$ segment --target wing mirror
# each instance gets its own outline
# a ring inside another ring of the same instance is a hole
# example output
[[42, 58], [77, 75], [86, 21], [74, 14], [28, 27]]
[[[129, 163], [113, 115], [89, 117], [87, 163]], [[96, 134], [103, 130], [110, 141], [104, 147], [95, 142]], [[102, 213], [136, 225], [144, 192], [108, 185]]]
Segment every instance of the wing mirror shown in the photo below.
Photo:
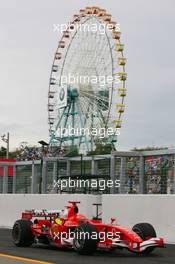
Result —
[[117, 219], [112, 217], [111, 220], [111, 224], [113, 224], [116, 220]]

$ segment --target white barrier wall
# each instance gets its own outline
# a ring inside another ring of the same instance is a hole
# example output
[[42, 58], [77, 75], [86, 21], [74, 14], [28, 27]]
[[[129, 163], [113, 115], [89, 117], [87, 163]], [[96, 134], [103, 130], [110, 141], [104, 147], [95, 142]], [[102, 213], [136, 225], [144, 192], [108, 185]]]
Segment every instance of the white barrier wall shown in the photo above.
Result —
[[146, 222], [151, 223], [155, 227], [158, 236], [163, 236], [166, 240], [166, 242], [175, 243], [175, 195], [102, 195], [103, 213], [103, 221], [109, 222], [110, 217], [116, 217], [118, 224], [127, 226], [132, 227], [137, 223]]
[[69, 200], [76, 200], [81, 201], [80, 208], [81, 212], [91, 218], [91, 217], [95, 215], [95, 209], [92, 204], [95, 203], [102, 203], [103, 221], [109, 223], [111, 217], [116, 217], [118, 224], [133, 227], [136, 223], [143, 222], [149, 222], [155, 227], [158, 236], [162, 236], [165, 237], [166, 241], [170, 243], [175, 243], [175, 195], [104, 195], [100, 196], [81, 194], [25, 194], [0, 194], [0, 227], [12, 227], [15, 221], [21, 217], [21, 212], [27, 209], [63, 209]]
[[69, 200], [77, 201], [81, 201], [79, 207], [81, 212], [91, 218], [94, 213], [93, 203], [102, 202], [100, 201], [101, 197], [100, 196], [79, 194], [48, 194], [50, 195], [44, 194], [13, 194], [2, 194], [0, 197], [0, 227], [12, 227], [15, 221], [21, 218], [21, 214], [23, 210], [30, 209], [46, 209], [50, 210], [59, 209], [63, 209], [67, 205]]

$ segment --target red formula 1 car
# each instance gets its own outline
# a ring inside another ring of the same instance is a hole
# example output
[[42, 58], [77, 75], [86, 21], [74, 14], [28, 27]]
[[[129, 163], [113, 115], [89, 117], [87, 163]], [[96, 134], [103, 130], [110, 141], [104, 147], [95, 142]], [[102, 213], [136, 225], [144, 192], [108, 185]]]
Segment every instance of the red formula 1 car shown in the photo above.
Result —
[[34, 243], [54, 244], [59, 248], [73, 248], [80, 254], [92, 254], [98, 249], [105, 249], [112, 250], [116, 248], [125, 248], [136, 253], [150, 253], [157, 247], [164, 247], [164, 239], [156, 236], [156, 232], [151, 224], [145, 223], [136, 224], [132, 229], [114, 224], [115, 219], [111, 218], [110, 224], [104, 224], [100, 219], [88, 219], [83, 215], [79, 213], [78, 202], [72, 201], [68, 207], [67, 205], [65, 210], [55, 211], [48, 211], [44, 210], [40, 211], [34, 210], [26, 211], [22, 213], [22, 219], [16, 221], [13, 227], [12, 234], [13, 240], [15, 245], [21, 247], [26, 246], [30, 246]]

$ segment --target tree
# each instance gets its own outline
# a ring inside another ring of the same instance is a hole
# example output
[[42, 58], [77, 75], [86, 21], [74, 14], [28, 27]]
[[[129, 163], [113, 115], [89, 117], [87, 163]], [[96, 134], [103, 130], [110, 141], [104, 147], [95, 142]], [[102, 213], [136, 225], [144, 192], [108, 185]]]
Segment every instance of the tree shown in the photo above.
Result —
[[6, 148], [5, 148], [2, 146], [1, 145], [0, 152], [0, 156], [1, 158], [5, 158], [6, 156]]
[[112, 146], [113, 145], [109, 144], [96, 143], [96, 149], [93, 151], [88, 152], [89, 157], [91, 155], [109, 154], [110, 154], [112, 150]]
[[141, 148], [136, 148], [136, 147], [130, 150], [133, 151], [148, 151], [157, 150], [161, 150], [168, 149], [168, 147], [160, 147], [149, 146]]

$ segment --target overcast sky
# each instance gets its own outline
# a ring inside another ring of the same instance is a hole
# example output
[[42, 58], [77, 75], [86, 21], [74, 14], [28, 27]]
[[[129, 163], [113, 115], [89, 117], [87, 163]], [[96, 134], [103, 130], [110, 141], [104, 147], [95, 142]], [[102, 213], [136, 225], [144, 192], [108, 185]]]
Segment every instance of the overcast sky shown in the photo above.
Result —
[[[175, 124], [174, 120], [175, 108], [175, 0], [169, 0], [93, 0], [62, 0], [29, 0], [0, 0], [0, 118], [0, 135], [9, 131], [11, 136], [11, 149], [18, 147], [21, 141], [26, 141], [31, 144], [36, 144], [41, 139], [48, 141], [47, 106], [48, 83], [53, 56], [60, 37], [59, 33], [53, 31], [53, 24], [67, 23], [79, 9], [89, 5], [97, 5], [106, 9], [113, 15], [114, 20], [121, 24], [122, 40], [125, 44], [125, 54], [127, 58], [127, 65], [128, 79], [127, 84], [128, 92], [123, 124], [119, 141], [119, 149], [123, 150], [150, 145], [165, 146], [175, 145]], [[0, 146], [4, 145], [1, 141]]]

